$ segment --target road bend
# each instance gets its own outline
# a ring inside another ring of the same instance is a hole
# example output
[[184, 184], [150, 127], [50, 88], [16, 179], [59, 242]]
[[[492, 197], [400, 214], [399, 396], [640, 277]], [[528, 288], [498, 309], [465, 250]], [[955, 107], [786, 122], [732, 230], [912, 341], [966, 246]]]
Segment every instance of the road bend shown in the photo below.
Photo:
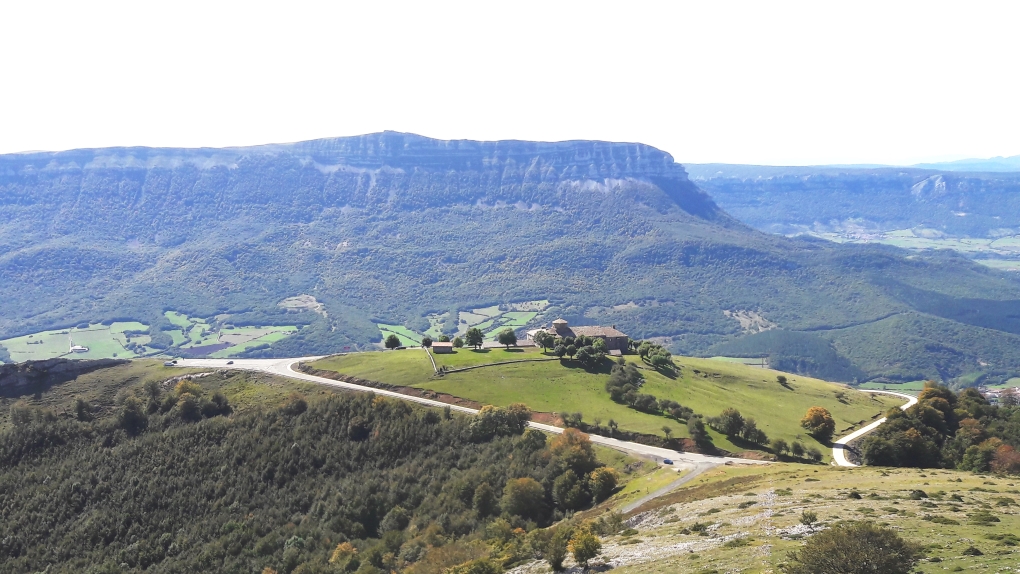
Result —
[[[856, 467], [857, 465], [848, 461], [845, 456], [845, 453], [849, 443], [871, 432], [885, 422], [888, 418], [884, 417], [856, 431], [837, 440], [833, 444], [833, 460], [835, 465], [845, 467]], [[900, 407], [904, 411], [919, 402], [917, 398], [907, 394], [889, 391], [861, 389], [856, 389], [861, 392], [890, 395], [902, 398], [908, 401]]]
[[[298, 363], [314, 361], [323, 357], [304, 357], [281, 359], [233, 359], [231, 364], [227, 365], [228, 359], [178, 359], [177, 367], [220, 369], [235, 369], [262, 372], [289, 378], [356, 391], [368, 392], [433, 407], [444, 408], [448, 407], [452, 410], [469, 414], [477, 414], [478, 410], [433, 400], [316, 376], [295, 370]], [[768, 464], [768, 461], [760, 461], [730, 457], [711, 456], [694, 453], [679, 452], [664, 448], [640, 444], [592, 434], [590, 438], [592, 442], [627, 453], [639, 455], [659, 461], [666, 459], [698, 468], [704, 468], [725, 464]], [[559, 434], [565, 430], [555, 426], [532, 422], [528, 426], [550, 433]]]

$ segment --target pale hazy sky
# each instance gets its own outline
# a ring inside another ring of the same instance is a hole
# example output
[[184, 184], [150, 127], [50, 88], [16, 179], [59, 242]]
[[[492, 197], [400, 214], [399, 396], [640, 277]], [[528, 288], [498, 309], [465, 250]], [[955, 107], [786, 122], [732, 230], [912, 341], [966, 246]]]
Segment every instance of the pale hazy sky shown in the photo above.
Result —
[[221, 146], [284, 142], [396, 129], [444, 139], [594, 139], [644, 142], [670, 152], [678, 161], [782, 164], [893, 163], [1020, 154], [1019, 4], [986, 2], [589, 2], [214, 2], [77, 2], [8, 1], [0, 4], [0, 153], [108, 146]]

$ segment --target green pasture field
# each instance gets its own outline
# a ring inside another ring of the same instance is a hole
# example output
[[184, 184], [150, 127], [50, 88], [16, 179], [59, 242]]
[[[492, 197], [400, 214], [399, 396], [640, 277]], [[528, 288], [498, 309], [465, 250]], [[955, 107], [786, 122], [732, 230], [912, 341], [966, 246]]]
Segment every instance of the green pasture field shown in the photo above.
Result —
[[142, 323], [133, 321], [131, 322], [114, 322], [109, 327], [110, 333], [123, 333], [127, 331], [146, 331], [150, 328]]
[[176, 330], [167, 332], [172, 337], [174, 346], [185, 348], [201, 347], [223, 343], [231, 344], [231, 347], [209, 354], [213, 358], [223, 358], [235, 356], [257, 345], [274, 342], [298, 331], [297, 326], [268, 326], [220, 327], [210, 324], [204, 319], [196, 318], [174, 311], [166, 311], [165, 315], [172, 324], [182, 327], [181, 331]]
[[[149, 327], [141, 322], [115, 322], [110, 325], [92, 324], [86, 329], [74, 328], [41, 332], [0, 341], [0, 345], [7, 348], [13, 362], [48, 359], [63, 356], [79, 359], [114, 358], [134, 358], [157, 354], [159, 350], [145, 347], [141, 355], [127, 348], [128, 342], [144, 346], [150, 344], [151, 338], [148, 334], [129, 334], [129, 332], [147, 331]], [[220, 330], [200, 319], [189, 318], [183, 314], [168, 310], [165, 314], [172, 324], [184, 327], [166, 332], [172, 339], [174, 346], [182, 348], [219, 344], [221, 334], [233, 335], [235, 345], [210, 356], [217, 357], [227, 357], [236, 355], [253, 346], [277, 341], [297, 331], [297, 326], [235, 327]], [[88, 347], [89, 352], [69, 354], [69, 337], [77, 345]], [[238, 345], [237, 338], [244, 339]]]
[[508, 319], [506, 326], [522, 327], [526, 325], [538, 315], [538, 312], [512, 311], [502, 315]]
[[459, 321], [464, 322], [468, 325], [475, 325], [484, 321], [490, 317], [466, 311], [459, 311]]
[[209, 325], [202, 323], [198, 323], [193, 326], [188, 333], [189, 342], [182, 347], [186, 348], [218, 344], [218, 333], [214, 332]]
[[[144, 345], [150, 341], [148, 335], [127, 336], [124, 332], [147, 330], [147, 326], [137, 322], [117, 322], [108, 326], [97, 324], [90, 325], [87, 329], [74, 328], [46, 331], [0, 341], [0, 345], [7, 348], [13, 362], [21, 362], [33, 360], [41, 360], [64, 356], [80, 359], [111, 358], [132, 358], [140, 356], [124, 347], [129, 342], [137, 342]], [[69, 339], [73, 339], [75, 345], [89, 347], [89, 352], [69, 354]]]
[[[713, 357], [709, 357], [709, 359], [733, 363], [737, 363], [752, 366], [760, 366], [763, 361], [759, 358], [729, 357], [718, 356]], [[767, 364], [767, 358], [766, 360], [766, 366]]]
[[[505, 305], [508, 311], [501, 311], [499, 305], [462, 311], [457, 311], [458, 327], [456, 335], [462, 336], [471, 328], [479, 328], [485, 335], [487, 340], [495, 340], [499, 330], [505, 327], [510, 327], [516, 330], [526, 326], [543, 310], [548, 307], [548, 301], [541, 300]], [[425, 335], [435, 340], [442, 335], [442, 327], [449, 313], [428, 314], [429, 326], [422, 334], [401, 325], [377, 324], [384, 339], [390, 334], [396, 334], [404, 346], [420, 345], [421, 340]]]
[[973, 386], [978, 380], [985, 373], [981, 371], [972, 372], [959, 376], [956, 380], [964, 386]]
[[[643, 413], [612, 401], [604, 388], [608, 375], [608, 361], [600, 372], [588, 372], [572, 361], [541, 361], [501, 365], [448, 374], [441, 378], [434, 377], [428, 358], [421, 352], [393, 352], [353, 354], [320, 360], [311, 366], [380, 382], [416, 387], [501, 406], [521, 401], [536, 411], [564, 413], [581, 412], [590, 424], [599, 417], [604, 425], [612, 418], [624, 429], [663, 436], [662, 426], [669, 426], [677, 437], [687, 437], [686, 426], [666, 417]], [[673, 379], [647, 368], [643, 372], [647, 379], [642, 391], [663, 399], [672, 399], [705, 416], [717, 416], [725, 407], [733, 407], [752, 417], [771, 438], [779, 437], [818, 447], [827, 458], [832, 452], [804, 432], [798, 423], [810, 406], [823, 406], [832, 412], [839, 431], [861, 421], [868, 422], [875, 416], [903, 402], [896, 399], [855, 392], [845, 387], [810, 378], [786, 374], [793, 390], [784, 389], [776, 381], [777, 372], [734, 363], [684, 357], [675, 359], [684, 366], [679, 377]], [[435, 355], [438, 364], [452, 368], [475, 364], [544, 356], [539, 348], [514, 351], [490, 349], [484, 354], [463, 349], [452, 355]], [[737, 445], [711, 430], [715, 445], [733, 452], [748, 450], [749, 444]], [[841, 391], [848, 397], [846, 405], [838, 401], [834, 394]], [[627, 356], [628, 361], [637, 362], [635, 356]]]
[[668, 485], [682, 477], [687, 471], [679, 472], [671, 467], [663, 466], [645, 474], [639, 478], [632, 480], [613, 496], [611, 503], [614, 507], [621, 507]]
[[253, 347], [263, 344], [269, 344], [283, 339], [290, 335], [294, 331], [288, 331], [284, 332], [272, 332], [251, 340], [209, 354], [209, 358], [225, 358], [237, 355], [244, 352]]
[[897, 392], [903, 392], [907, 394], [916, 394], [923, 390], [925, 381], [913, 381], [896, 384], [895, 383], [869, 382], [863, 383], [857, 386], [857, 388], [875, 390], [885, 390]]
[[402, 346], [419, 346], [421, 343], [421, 335], [400, 325], [389, 325], [380, 323], [376, 325], [380, 330], [384, 340], [391, 334], [396, 334], [400, 340]]
[[182, 328], [182, 330], [187, 331], [193, 322], [184, 314], [173, 311], [165, 311], [164, 316], [174, 325]]
[[989, 259], [983, 258], [981, 259], [975, 259], [974, 261], [991, 268], [1003, 271], [1020, 271], [1020, 260], [996, 259]]
[[837, 233], [824, 233], [818, 235], [832, 241], [842, 243], [866, 243], [870, 242], [886, 244], [912, 250], [951, 249], [967, 254], [984, 256], [973, 261], [996, 269], [1008, 271], [1020, 271], [1020, 260], [1016, 259], [1020, 254], [1020, 235], [995, 239], [991, 238], [978, 238], [926, 237], [915, 235], [914, 231], [907, 229], [887, 232], [870, 237], [866, 240], [847, 237]]
[[[924, 558], [913, 571], [928, 573], [962, 571], [1007, 572], [1016, 567], [1020, 554], [1014, 544], [1000, 535], [1020, 533], [1019, 492], [1013, 480], [958, 471], [878, 468], [873, 467], [847, 468], [793, 464], [774, 464], [766, 466], [720, 466], [707, 472], [669, 494], [649, 502], [631, 514], [649, 511], [661, 521], [636, 525], [637, 533], [624, 545], [625, 536], [605, 537], [602, 547], [609, 557], [622, 550], [641, 559], [614, 568], [614, 572], [661, 574], [680, 572], [740, 572], [773, 570], [803, 543], [803, 536], [780, 536], [782, 530], [796, 527], [804, 510], [816, 512], [821, 527], [846, 519], [868, 520], [889, 525], [904, 538], [924, 546]], [[621, 509], [630, 499], [625, 492], [643, 479], [633, 481], [603, 507]], [[682, 531], [698, 521], [714, 528], [710, 539]], [[661, 546], [689, 542], [702, 543], [696, 551], [661, 552]], [[981, 509], [1000, 521], [984, 523], [971, 519]], [[912, 499], [910, 492], [921, 489], [929, 498]], [[724, 539], [741, 538], [746, 544], [724, 544]], [[972, 546], [981, 551], [979, 556], [963, 555]], [[860, 500], [847, 497], [853, 490], [861, 495]], [[767, 508], [772, 511], [767, 519], [763, 511]], [[762, 497], [772, 491], [775, 498]]]
[[1013, 377], [1004, 382], [999, 384], [987, 385], [987, 388], [992, 389], [1001, 389], [1012, 388], [1020, 386], [1020, 377]]
[[471, 311], [475, 314], [490, 318], [497, 317], [502, 314], [502, 310], [501, 312], [498, 305], [494, 305], [489, 307], [483, 308], [472, 309]]

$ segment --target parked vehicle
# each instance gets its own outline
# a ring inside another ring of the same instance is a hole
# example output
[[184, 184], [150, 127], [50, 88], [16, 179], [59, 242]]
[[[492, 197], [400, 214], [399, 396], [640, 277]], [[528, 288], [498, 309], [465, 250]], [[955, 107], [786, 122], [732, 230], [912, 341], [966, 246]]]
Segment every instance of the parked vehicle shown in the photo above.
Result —
[[227, 365], [231, 365], [235, 363], [233, 362], [235, 361], [231, 360], [226, 362]]
[[663, 464], [668, 465], [673, 465], [673, 461], [670, 459], [664, 459], [663, 462]]
[[162, 364], [166, 367], [170, 367], [175, 366], [175, 361], [166, 361]]

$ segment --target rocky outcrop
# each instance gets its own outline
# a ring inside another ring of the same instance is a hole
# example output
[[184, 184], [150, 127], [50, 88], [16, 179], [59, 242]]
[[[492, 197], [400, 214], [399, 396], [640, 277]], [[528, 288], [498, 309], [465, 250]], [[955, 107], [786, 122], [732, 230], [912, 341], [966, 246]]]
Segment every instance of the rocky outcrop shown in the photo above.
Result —
[[115, 359], [73, 360], [57, 358], [45, 360], [0, 365], [0, 390], [9, 390], [39, 385], [51, 385], [71, 380], [82, 374], [96, 370], [126, 363], [129, 361]]

